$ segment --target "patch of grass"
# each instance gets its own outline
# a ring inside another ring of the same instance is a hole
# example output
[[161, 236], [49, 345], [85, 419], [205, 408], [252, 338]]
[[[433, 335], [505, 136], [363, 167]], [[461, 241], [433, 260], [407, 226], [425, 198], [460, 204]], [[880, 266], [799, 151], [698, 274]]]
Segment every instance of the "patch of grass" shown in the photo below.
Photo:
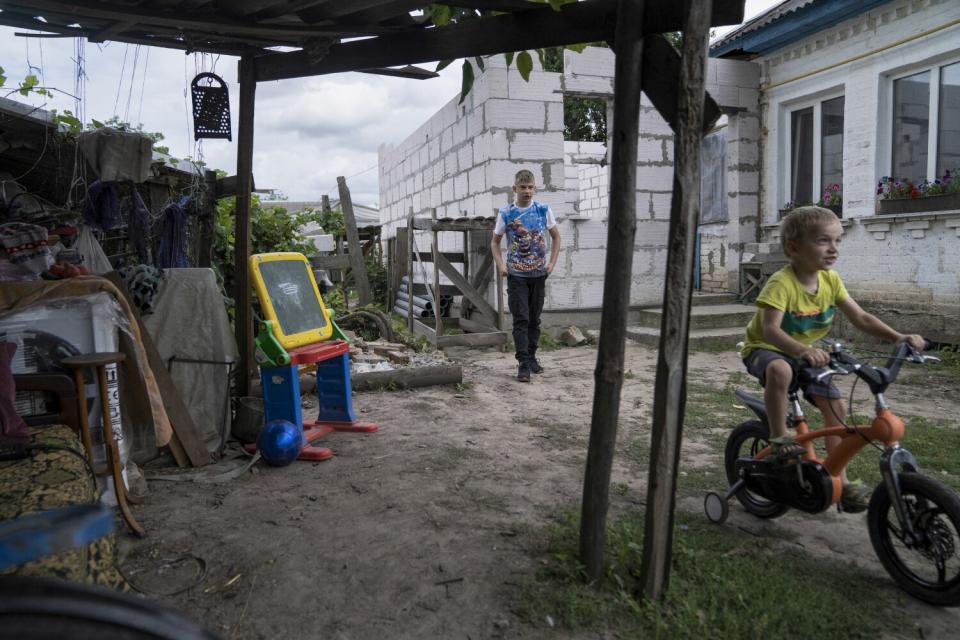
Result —
[[463, 381], [455, 384], [456, 391], [461, 393], [469, 390], [473, 388], [474, 383], [470, 381]]
[[538, 350], [551, 351], [562, 349], [564, 345], [555, 340], [551, 334], [546, 331], [541, 331], [538, 341]]
[[624, 374], [624, 379], [631, 380], [636, 378], [636, 374], [634, 374], [632, 370], [627, 370]]
[[[960, 429], [935, 425], [924, 417], [913, 417], [906, 420], [905, 436], [901, 444], [917, 458], [921, 472], [940, 481], [960, 492], [960, 456], [956, 455], [960, 448]], [[876, 486], [881, 480], [878, 463], [882, 451], [868, 445], [848, 464], [848, 476], [852, 479], [860, 479]], [[857, 422], [864, 425], [869, 419], [862, 418]]]
[[[803, 637], [831, 638], [874, 637], [893, 621], [888, 598], [876, 596], [876, 578], [851, 564], [818, 562], [798, 550], [770, 548], [770, 540], [745, 535], [732, 527], [719, 527], [706, 523], [701, 516], [677, 512], [670, 586], [663, 603], [644, 602], [635, 595], [640, 587], [640, 569], [644, 523], [642, 512], [630, 512], [608, 529], [606, 556], [608, 564], [604, 580], [594, 585], [585, 585], [578, 559], [578, 525], [576, 516], [568, 515], [549, 529], [543, 569], [517, 588], [517, 612], [531, 624], [546, 628], [548, 616], [560, 628], [622, 638], [701, 638], [705, 639]], [[858, 600], [856, 606], [843, 608], [842, 615], [829, 615], [829, 625], [815, 612], [834, 612], [838, 602], [848, 602], [850, 593], [871, 593], [871, 598]]]

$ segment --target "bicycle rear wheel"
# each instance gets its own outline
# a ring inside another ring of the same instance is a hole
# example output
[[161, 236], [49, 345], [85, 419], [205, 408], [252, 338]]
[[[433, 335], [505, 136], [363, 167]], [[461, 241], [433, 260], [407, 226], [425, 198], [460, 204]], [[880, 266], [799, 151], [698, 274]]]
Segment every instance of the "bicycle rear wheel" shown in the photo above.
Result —
[[919, 542], [907, 547], [887, 486], [882, 484], [875, 490], [868, 507], [868, 525], [872, 545], [885, 568], [902, 589], [914, 597], [931, 604], [943, 606], [960, 606], [960, 497], [950, 489], [937, 481], [916, 473], [902, 473], [899, 477], [900, 486], [908, 517]]
[[[735, 467], [737, 459], [741, 457], [752, 457], [769, 445], [769, 435], [768, 428], [761, 422], [757, 420], [752, 420], [743, 423], [736, 427], [727, 440], [724, 459], [727, 478], [731, 486], [740, 479]], [[760, 518], [774, 518], [778, 517], [787, 511], [788, 507], [781, 503], [770, 500], [743, 487], [736, 495], [737, 498], [748, 512]]]

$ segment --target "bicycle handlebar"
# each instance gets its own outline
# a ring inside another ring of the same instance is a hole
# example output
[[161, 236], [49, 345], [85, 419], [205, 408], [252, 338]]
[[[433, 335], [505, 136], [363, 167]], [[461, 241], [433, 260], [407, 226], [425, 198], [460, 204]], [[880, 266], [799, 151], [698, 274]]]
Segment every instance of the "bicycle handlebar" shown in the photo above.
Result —
[[[807, 370], [807, 377], [818, 382], [835, 375], [844, 375], [855, 374], [867, 383], [872, 393], [876, 394], [883, 393], [896, 379], [904, 360], [920, 364], [941, 361], [937, 357], [924, 355], [912, 347], [908, 341], [902, 341], [896, 345], [891, 356], [883, 366], [875, 367], [843, 351], [842, 344], [838, 342], [834, 343], [830, 352], [830, 362], [826, 371], [821, 371], [807, 367], [801, 367], [801, 375]], [[929, 349], [932, 345], [929, 341], [925, 341], [924, 349]]]

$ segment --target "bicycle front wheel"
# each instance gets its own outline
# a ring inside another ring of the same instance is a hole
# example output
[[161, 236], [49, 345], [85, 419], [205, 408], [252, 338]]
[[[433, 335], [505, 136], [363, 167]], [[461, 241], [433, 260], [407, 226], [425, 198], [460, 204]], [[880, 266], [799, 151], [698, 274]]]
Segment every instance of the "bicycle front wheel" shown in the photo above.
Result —
[[871, 499], [868, 510], [868, 525], [872, 545], [885, 568], [903, 590], [926, 603], [943, 606], [960, 606], [960, 497], [940, 482], [916, 473], [902, 473], [899, 477], [900, 487], [908, 518], [917, 541], [907, 545], [886, 484], [878, 486]]

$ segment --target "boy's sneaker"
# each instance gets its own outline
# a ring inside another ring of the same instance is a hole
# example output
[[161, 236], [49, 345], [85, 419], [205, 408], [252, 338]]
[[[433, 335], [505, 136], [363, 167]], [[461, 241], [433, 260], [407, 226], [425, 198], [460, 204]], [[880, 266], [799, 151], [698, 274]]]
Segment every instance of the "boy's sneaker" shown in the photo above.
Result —
[[530, 382], [531, 378], [531, 370], [529, 366], [525, 363], [521, 363], [518, 368], [517, 380], [521, 382]]
[[865, 511], [869, 505], [869, 500], [872, 490], [869, 486], [860, 481], [844, 484], [839, 505], [841, 511], [848, 513], [859, 513]]
[[538, 374], [542, 373], [544, 369], [536, 358], [532, 358], [529, 363], [529, 367], [530, 371], [534, 374]]

